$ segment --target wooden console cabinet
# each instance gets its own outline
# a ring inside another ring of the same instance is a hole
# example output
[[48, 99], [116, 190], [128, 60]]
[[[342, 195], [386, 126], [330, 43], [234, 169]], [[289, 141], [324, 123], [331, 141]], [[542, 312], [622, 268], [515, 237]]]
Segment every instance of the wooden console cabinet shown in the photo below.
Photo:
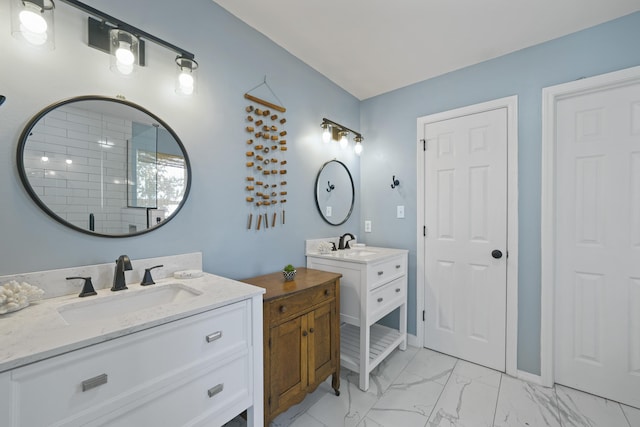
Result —
[[267, 292], [263, 295], [264, 335], [264, 409], [265, 427], [278, 415], [302, 400], [330, 375], [332, 375], [332, 387], [339, 396], [340, 376], [340, 331], [339, 324], [340, 280], [341, 274], [299, 267], [294, 281], [285, 282], [281, 272], [274, 273], [243, 280], [243, 282], [265, 288]]

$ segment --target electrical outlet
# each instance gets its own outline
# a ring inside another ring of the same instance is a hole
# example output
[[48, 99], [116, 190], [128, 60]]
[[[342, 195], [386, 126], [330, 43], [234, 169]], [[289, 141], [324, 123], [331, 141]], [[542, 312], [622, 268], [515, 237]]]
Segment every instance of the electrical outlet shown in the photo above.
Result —
[[364, 224], [365, 224], [365, 232], [370, 233], [372, 230], [372, 222], [370, 220], [366, 220]]
[[332, 207], [330, 206], [326, 206], [325, 215], [327, 217], [331, 217], [332, 215]]
[[402, 205], [398, 205], [397, 208], [397, 218], [403, 218], [405, 217], [404, 206]]

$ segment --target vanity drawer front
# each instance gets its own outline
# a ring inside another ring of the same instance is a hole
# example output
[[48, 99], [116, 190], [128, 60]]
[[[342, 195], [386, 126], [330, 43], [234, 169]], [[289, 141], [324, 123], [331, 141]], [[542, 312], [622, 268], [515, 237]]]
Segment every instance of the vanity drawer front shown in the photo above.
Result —
[[[120, 413], [114, 418], [108, 419], [106, 424], [111, 427], [150, 426], [169, 426], [200, 425], [204, 426], [221, 425], [251, 404], [250, 381], [252, 369], [247, 352], [241, 357], [226, 359], [221, 363], [211, 365], [175, 379], [173, 388], [157, 389], [142, 398], [143, 403], [131, 411]], [[103, 416], [96, 421], [105, 422]]]
[[275, 300], [271, 301], [269, 305], [270, 316], [272, 325], [279, 323], [284, 320], [297, 316], [302, 312], [307, 311], [315, 305], [335, 299], [335, 283], [330, 283], [309, 289], [303, 292]]
[[[73, 418], [75, 414], [96, 408], [155, 386], [163, 379], [202, 359], [214, 361], [235, 355], [248, 347], [248, 302], [241, 302], [204, 313], [72, 352], [14, 370], [11, 377], [15, 393], [16, 411], [23, 425], [39, 425], [37, 419], [46, 419], [52, 422]], [[208, 335], [211, 342], [207, 342]]]
[[407, 266], [407, 260], [406, 256], [398, 256], [379, 263], [371, 265], [368, 269], [368, 281], [371, 285], [369, 287], [370, 289], [374, 289], [388, 282], [388, 281], [406, 274]]
[[402, 277], [395, 280], [370, 292], [369, 297], [369, 306], [374, 317], [379, 314], [393, 309], [406, 300], [406, 278]]

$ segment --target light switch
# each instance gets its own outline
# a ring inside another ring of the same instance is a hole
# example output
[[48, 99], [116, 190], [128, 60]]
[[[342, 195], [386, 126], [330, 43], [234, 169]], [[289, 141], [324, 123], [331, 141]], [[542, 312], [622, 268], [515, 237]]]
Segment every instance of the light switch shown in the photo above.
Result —
[[326, 206], [325, 216], [327, 217], [331, 217], [332, 215], [332, 207], [330, 206]]
[[372, 230], [372, 222], [370, 220], [366, 220], [364, 224], [365, 232], [370, 233]]
[[397, 218], [404, 218], [405, 216], [404, 210], [404, 206], [402, 205], [398, 205], [397, 208]]

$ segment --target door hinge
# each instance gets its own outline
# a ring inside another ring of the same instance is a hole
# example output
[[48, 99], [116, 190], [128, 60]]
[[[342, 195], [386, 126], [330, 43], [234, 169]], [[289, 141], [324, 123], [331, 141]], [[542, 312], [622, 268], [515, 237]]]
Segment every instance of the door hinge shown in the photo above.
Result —
[[426, 314], [424, 309], [422, 312], [422, 320], [424, 323], [425, 319], [425, 316]]
[[426, 139], [421, 139], [421, 141], [423, 144], [423, 151], [426, 151]]
[[271, 406], [271, 396], [269, 396], [268, 399], [268, 405]]
[[426, 226], [423, 226], [423, 236], [426, 237], [427, 235], [427, 230]]
[[271, 338], [269, 338], [268, 341], [268, 347], [271, 348]]

